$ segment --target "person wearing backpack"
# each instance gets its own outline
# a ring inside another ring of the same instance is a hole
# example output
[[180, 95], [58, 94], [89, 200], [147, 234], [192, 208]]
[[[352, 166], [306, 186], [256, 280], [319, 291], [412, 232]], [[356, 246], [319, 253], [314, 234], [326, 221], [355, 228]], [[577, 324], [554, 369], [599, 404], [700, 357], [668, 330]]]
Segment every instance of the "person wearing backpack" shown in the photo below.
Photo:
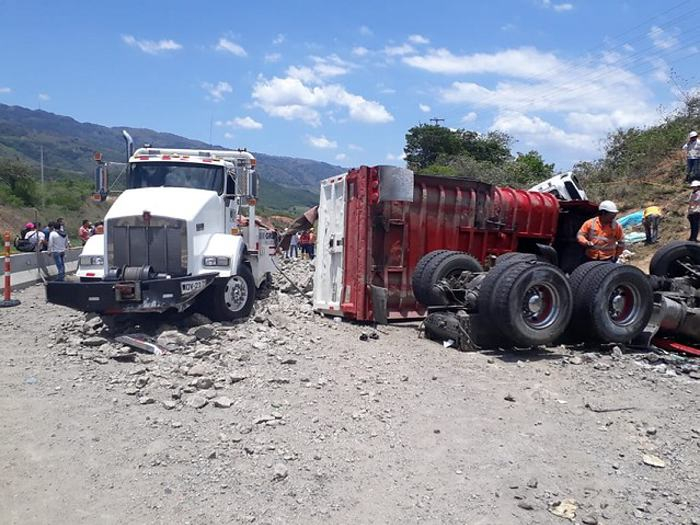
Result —
[[38, 244], [40, 249], [42, 249], [46, 242], [46, 238], [43, 232], [39, 228], [40, 224], [35, 225], [32, 223], [27, 223], [25, 227], [27, 231], [24, 237], [25, 242], [26, 251], [32, 251], [36, 250]]

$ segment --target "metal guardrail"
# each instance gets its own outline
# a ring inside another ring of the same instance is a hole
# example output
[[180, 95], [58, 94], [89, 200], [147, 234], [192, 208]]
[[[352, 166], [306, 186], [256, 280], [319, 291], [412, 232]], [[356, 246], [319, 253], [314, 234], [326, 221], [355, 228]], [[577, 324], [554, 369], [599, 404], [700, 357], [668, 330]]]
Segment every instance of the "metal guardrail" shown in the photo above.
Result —
[[[47, 252], [15, 254], [11, 256], [11, 283], [12, 289], [22, 288], [40, 281], [42, 275], [49, 280], [57, 275], [57, 270], [52, 257]], [[74, 248], [67, 251], [65, 256], [66, 272], [67, 273], [77, 270], [78, 258], [83, 248]], [[3, 279], [0, 279], [0, 290], [4, 289]], [[0, 265], [0, 276], [4, 276], [4, 270]]]

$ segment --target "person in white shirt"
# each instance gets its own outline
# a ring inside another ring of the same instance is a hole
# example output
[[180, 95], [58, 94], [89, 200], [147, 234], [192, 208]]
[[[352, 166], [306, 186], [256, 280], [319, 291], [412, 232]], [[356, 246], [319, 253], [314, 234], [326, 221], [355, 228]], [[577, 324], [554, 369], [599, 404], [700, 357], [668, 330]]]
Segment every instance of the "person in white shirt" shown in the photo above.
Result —
[[695, 131], [690, 131], [688, 138], [688, 142], [684, 144], [682, 149], [686, 151], [687, 157], [687, 167], [686, 182], [690, 182], [693, 180], [700, 180], [700, 141], [698, 141], [698, 133]]
[[59, 228], [61, 226], [54, 223], [49, 237], [48, 242], [48, 252], [53, 258], [57, 268], [57, 281], [63, 281], [65, 278], [65, 252], [70, 246], [70, 242], [64, 229], [62, 232]]
[[[40, 249], [46, 244], [46, 238], [44, 233], [39, 229], [39, 225], [34, 226], [32, 223], [32, 228], [28, 231], [26, 233], [24, 237], [25, 240], [29, 241], [32, 250], [36, 249], [38, 242]], [[26, 225], [29, 226], [29, 224]]]

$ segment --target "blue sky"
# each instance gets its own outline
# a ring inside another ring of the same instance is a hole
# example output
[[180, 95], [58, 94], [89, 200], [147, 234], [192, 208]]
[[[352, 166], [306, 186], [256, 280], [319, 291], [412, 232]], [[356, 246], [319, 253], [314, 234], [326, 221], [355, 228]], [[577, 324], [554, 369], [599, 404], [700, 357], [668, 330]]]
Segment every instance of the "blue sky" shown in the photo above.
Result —
[[696, 92], [700, 41], [696, 29], [700, 5], [648, 0], [631, 2], [569, 0], [347, 2], [311, 1], [247, 2], [119, 1], [111, 2], [0, 0], [0, 103], [38, 108], [104, 125], [146, 127], [208, 141], [218, 144], [273, 154], [312, 158], [346, 166], [387, 163], [400, 165], [405, 133], [411, 126], [434, 117], [445, 118], [444, 125], [486, 132], [497, 128], [515, 137], [514, 151], [538, 150], [560, 169], [568, 169], [575, 161], [597, 159], [604, 136], [614, 128], [653, 124], [679, 104], [685, 94]]

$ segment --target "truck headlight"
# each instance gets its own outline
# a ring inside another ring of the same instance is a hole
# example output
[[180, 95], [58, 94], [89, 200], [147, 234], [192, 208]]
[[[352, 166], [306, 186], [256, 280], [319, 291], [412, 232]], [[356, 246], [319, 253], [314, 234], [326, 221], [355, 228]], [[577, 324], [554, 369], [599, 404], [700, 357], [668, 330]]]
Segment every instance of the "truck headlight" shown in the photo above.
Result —
[[102, 266], [104, 261], [103, 256], [80, 256], [79, 261], [80, 266]]
[[221, 267], [225, 267], [230, 266], [230, 258], [221, 256], [205, 256], [203, 259], [203, 265], [209, 267], [216, 266]]

